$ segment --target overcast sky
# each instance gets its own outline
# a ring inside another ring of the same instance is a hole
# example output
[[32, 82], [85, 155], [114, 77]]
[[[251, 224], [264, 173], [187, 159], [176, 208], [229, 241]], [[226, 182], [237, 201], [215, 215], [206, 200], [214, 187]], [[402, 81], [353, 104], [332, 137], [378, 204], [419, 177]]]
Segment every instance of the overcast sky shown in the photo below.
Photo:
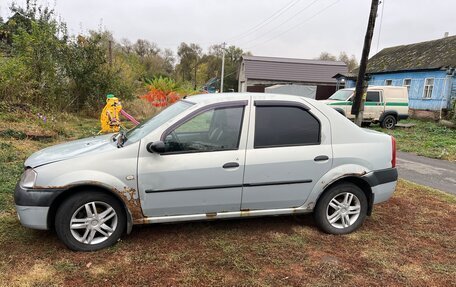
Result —
[[[70, 33], [75, 34], [102, 27], [112, 32], [117, 40], [126, 38], [133, 42], [139, 37], [157, 43], [159, 47], [175, 49], [180, 42], [197, 43], [206, 48], [212, 44], [226, 42], [230, 45], [235, 45], [256, 55], [303, 58], [316, 58], [323, 50], [337, 55], [341, 50], [360, 58], [371, 1], [366, 0], [232, 0], [111, 0], [59, 0], [55, 1], [38, 1], [53, 7], [58, 15], [67, 23]], [[456, 0], [383, 0], [379, 8], [374, 37], [371, 50], [371, 56], [377, 52], [377, 44], [379, 39], [378, 51], [386, 47], [442, 38], [445, 31], [452, 35], [456, 35]], [[0, 0], [0, 15], [5, 19], [9, 14], [10, 0]], [[384, 7], [380, 38], [379, 33], [383, 5]], [[17, 3], [24, 3], [24, 0], [18, 0]]]

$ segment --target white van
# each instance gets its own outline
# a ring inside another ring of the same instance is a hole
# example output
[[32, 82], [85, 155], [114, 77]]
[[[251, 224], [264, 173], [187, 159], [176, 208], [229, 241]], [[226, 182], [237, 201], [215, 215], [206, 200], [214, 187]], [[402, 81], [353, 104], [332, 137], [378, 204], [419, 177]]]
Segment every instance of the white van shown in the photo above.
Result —
[[[386, 86], [374, 86], [368, 87], [364, 109], [363, 126], [368, 126], [372, 123], [379, 123], [384, 128], [393, 129], [399, 120], [408, 118], [408, 93], [406, 87]], [[342, 114], [350, 119], [354, 119], [355, 116], [351, 114], [352, 103], [354, 98], [354, 88], [337, 90], [332, 96], [323, 102], [335, 109]]]

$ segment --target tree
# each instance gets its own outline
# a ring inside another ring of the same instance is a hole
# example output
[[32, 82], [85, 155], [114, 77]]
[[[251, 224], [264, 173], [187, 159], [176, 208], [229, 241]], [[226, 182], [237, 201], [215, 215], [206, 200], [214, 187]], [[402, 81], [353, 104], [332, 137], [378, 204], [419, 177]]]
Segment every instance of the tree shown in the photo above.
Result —
[[[237, 91], [238, 82], [237, 81], [237, 74], [241, 61], [244, 51], [240, 48], [233, 45], [225, 48], [225, 72], [224, 87], [224, 91], [232, 90]], [[223, 49], [222, 45], [212, 45], [208, 51], [208, 55], [202, 60], [208, 62], [208, 77], [206, 81], [213, 77], [219, 77], [221, 74], [221, 69]]]
[[318, 58], [319, 60], [330, 61], [335, 61], [337, 60], [336, 56], [333, 55], [327, 52], [322, 52]]
[[340, 52], [338, 57], [335, 56], [327, 52], [322, 52], [318, 58], [316, 58], [320, 60], [331, 61], [340, 61], [344, 62], [347, 66], [348, 72], [351, 72], [358, 67], [358, 63], [355, 56], [354, 55], [348, 56], [346, 52]]
[[195, 88], [196, 86], [196, 78], [195, 76], [197, 72], [198, 65], [202, 55], [202, 48], [198, 44], [190, 43], [192, 44], [187, 44], [183, 42], [179, 45], [178, 49], [177, 54], [179, 58], [179, 63], [177, 66], [178, 73], [181, 77], [181, 81], [193, 81]]
[[144, 57], [152, 55], [157, 55], [160, 51], [156, 43], [152, 43], [146, 40], [142, 39], [138, 39], [135, 44], [132, 45], [133, 51], [138, 55], [141, 57]]
[[25, 77], [28, 90], [26, 94], [28, 98], [24, 99], [24, 95], [18, 94], [14, 98], [28, 101], [38, 106], [50, 108], [59, 102], [59, 95], [65, 92], [65, 81], [64, 74], [61, 73], [60, 64], [63, 58], [67, 37], [66, 26], [61, 23], [56, 21], [53, 17], [53, 11], [46, 8], [38, 7], [27, 2], [26, 9], [19, 8], [13, 5], [11, 9], [14, 15], [20, 15], [20, 17], [16, 16], [15, 19], [23, 19], [24, 16], [29, 21], [20, 22], [29, 24], [20, 25], [11, 30], [11, 46], [10, 55], [21, 62], [24, 68]]
[[350, 58], [345, 52], [341, 52], [339, 55], [338, 60], [343, 62], [347, 65], [348, 71], [349, 72], [353, 72], [358, 66], [358, 61], [357, 61], [355, 56], [351, 54]]

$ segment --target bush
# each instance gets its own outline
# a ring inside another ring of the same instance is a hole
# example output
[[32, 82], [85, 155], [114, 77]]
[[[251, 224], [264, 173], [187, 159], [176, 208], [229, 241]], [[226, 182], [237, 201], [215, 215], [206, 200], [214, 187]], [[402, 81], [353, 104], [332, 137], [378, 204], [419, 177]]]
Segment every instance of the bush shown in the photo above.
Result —
[[140, 97], [140, 98], [144, 99], [149, 102], [152, 106], [157, 107], [165, 107], [179, 100], [184, 96], [193, 94], [197, 92], [192, 89], [190, 89], [186, 86], [182, 86], [178, 85], [175, 81], [169, 78], [160, 76], [161, 77], [156, 77], [152, 80], [147, 80], [147, 86], [148, 92]]

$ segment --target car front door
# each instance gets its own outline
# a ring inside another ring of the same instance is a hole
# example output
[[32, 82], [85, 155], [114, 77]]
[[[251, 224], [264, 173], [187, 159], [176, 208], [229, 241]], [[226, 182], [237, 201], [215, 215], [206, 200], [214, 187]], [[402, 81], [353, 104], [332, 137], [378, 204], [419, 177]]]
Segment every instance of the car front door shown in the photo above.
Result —
[[239, 211], [241, 201], [242, 183], [245, 161], [245, 149], [247, 137], [248, 110], [247, 101], [236, 101], [206, 106], [188, 115], [170, 127], [162, 134], [161, 139], [165, 145], [165, 152], [160, 154], [145, 151], [146, 143], [142, 143], [138, 163], [138, 185], [140, 189], [142, 211], [147, 217], [158, 216], [199, 214], [229, 211]]
[[321, 112], [301, 102], [285, 101], [257, 100], [252, 108], [252, 112], [249, 131], [248, 147], [246, 153], [246, 162], [241, 210], [274, 209], [296, 207], [303, 205], [317, 181], [330, 170], [332, 163], [331, 135], [329, 121]]

